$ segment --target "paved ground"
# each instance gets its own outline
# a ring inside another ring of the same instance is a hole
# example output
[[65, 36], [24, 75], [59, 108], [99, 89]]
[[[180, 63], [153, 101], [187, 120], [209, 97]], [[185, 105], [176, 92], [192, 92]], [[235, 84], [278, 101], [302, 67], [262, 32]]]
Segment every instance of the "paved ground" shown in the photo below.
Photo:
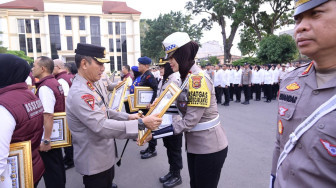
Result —
[[[276, 124], [277, 102], [267, 103], [260, 101], [251, 101], [249, 106], [231, 102], [229, 107], [218, 105], [221, 121], [229, 140], [229, 153], [223, 168], [221, 177], [218, 188], [259, 188], [268, 187], [272, 156], [273, 147], [275, 138]], [[123, 158], [122, 165], [116, 168], [115, 184], [116, 182], [119, 188], [158, 188], [162, 186], [158, 179], [161, 176], [167, 173], [168, 169], [168, 165], [165, 148], [163, 146], [162, 140], [158, 140], [158, 156], [145, 160], [140, 159], [139, 151], [145, 147], [138, 147], [134, 141], [130, 141]], [[83, 188], [82, 177], [73, 169], [67, 170], [67, 188]], [[182, 172], [183, 184], [176, 187], [181, 188], [189, 188], [189, 179], [185, 153], [184, 148], [182, 153], [184, 165]], [[120, 153], [125, 142], [124, 140], [117, 140]], [[44, 188], [43, 180], [37, 188]]]

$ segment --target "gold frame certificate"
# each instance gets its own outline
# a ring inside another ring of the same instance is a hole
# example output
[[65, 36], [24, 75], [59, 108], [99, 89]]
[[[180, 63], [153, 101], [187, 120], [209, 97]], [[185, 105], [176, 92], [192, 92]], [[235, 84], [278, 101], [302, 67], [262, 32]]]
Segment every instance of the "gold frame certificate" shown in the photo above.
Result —
[[111, 98], [109, 102], [109, 108], [113, 110], [119, 111], [119, 113], [122, 109], [124, 100], [125, 93], [128, 86], [127, 87], [126, 81], [123, 81], [113, 89], [112, 97]]
[[130, 94], [129, 96], [128, 94], [128, 101], [130, 112], [136, 112], [140, 109], [136, 108], [135, 109], [134, 102], [134, 94]]
[[134, 88], [134, 107], [140, 109], [146, 109], [147, 105], [150, 104], [153, 94], [154, 91], [149, 87], [137, 86], [135, 87]]

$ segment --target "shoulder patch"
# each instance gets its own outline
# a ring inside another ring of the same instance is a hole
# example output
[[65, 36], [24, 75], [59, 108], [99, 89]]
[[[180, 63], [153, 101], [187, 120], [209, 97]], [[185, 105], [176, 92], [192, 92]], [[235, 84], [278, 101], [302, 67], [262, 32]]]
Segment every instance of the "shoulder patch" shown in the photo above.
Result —
[[152, 75], [147, 75], [146, 79], [149, 79], [151, 76]]
[[87, 95], [82, 95], [81, 97], [88, 106], [93, 110], [94, 110], [95, 100], [94, 96], [89, 94], [85, 94]]
[[199, 75], [195, 76], [191, 76], [192, 82], [192, 87], [196, 89], [197, 89], [201, 88], [202, 84], [201, 83], [203, 77], [201, 76], [197, 76]]
[[335, 157], [336, 157], [336, 145], [333, 145], [329, 142], [325, 140], [320, 139], [320, 141], [323, 145], [324, 147], [327, 151], [330, 156]]
[[287, 85], [286, 88], [288, 91], [294, 91], [299, 89], [301, 87], [296, 83], [298, 82], [294, 82], [294, 83]]

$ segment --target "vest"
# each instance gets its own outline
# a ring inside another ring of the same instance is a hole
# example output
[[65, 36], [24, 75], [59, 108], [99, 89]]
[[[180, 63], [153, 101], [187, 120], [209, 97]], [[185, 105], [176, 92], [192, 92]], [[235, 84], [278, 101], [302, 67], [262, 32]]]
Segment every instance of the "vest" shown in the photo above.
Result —
[[63, 79], [68, 83], [69, 87], [71, 87], [73, 78], [74, 76], [70, 74], [69, 75], [66, 71], [62, 71], [64, 72], [61, 72], [55, 75], [55, 78], [58, 79], [56, 80]]
[[0, 105], [4, 106], [12, 115], [15, 119], [16, 123], [15, 129], [13, 133], [11, 143], [13, 143], [31, 140], [32, 157], [33, 167], [33, 173], [34, 183], [37, 183], [42, 176], [44, 172], [44, 165], [41, 157], [38, 150], [40, 145], [43, 132], [43, 107], [41, 101], [29, 90], [26, 83], [17, 83], [0, 89]]
[[49, 87], [53, 92], [56, 99], [55, 107], [54, 108], [54, 112], [65, 112], [65, 101], [63, 89], [61, 85], [59, 83], [54, 77], [53, 75], [50, 75], [43, 78], [38, 82], [36, 84], [37, 90], [36, 94], [39, 98], [39, 91], [40, 87], [45, 86]]

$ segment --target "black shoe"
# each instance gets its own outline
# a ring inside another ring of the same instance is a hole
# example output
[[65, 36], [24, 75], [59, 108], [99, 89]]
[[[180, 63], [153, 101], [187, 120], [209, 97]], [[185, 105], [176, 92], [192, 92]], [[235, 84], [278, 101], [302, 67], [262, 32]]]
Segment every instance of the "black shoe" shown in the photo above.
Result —
[[249, 101], [246, 101], [241, 104], [248, 105], [249, 103]]
[[229, 103], [225, 103], [222, 105], [226, 106], [229, 106]]
[[148, 146], [145, 150], [141, 150], [140, 153], [142, 155], [148, 152], [149, 150]]
[[270, 103], [271, 101], [271, 100], [267, 100], [263, 102]]
[[141, 159], [147, 159], [153, 157], [155, 157], [157, 154], [156, 150], [152, 151], [149, 150], [149, 151], [145, 153], [142, 155], [141, 154]]
[[230, 99], [230, 101], [233, 101], [233, 99]]
[[117, 184], [113, 183], [112, 184], [112, 188], [118, 188]]
[[164, 176], [160, 177], [159, 180], [162, 184], [163, 183], [170, 179], [172, 176], [173, 174], [174, 173], [170, 172]]
[[260, 101], [260, 99], [256, 99], [256, 101]]
[[242, 102], [239, 100], [234, 101], [237, 103], [238, 103]]
[[178, 175], [173, 175], [170, 179], [163, 183], [163, 187], [166, 188], [172, 188], [178, 185], [182, 184], [182, 179], [180, 175], [176, 176]]
[[74, 166], [73, 162], [72, 164], [64, 164], [65, 170], [67, 170], [74, 167]]

